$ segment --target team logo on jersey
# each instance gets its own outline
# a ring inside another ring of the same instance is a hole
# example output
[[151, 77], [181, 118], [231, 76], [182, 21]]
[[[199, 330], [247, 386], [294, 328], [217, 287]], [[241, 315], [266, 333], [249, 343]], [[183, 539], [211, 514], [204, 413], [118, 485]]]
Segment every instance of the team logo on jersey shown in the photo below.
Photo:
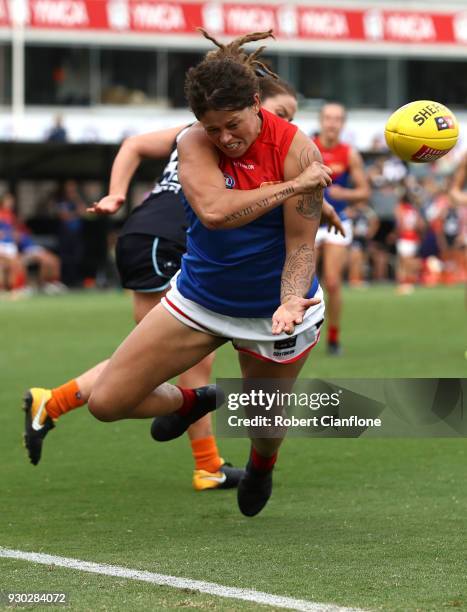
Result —
[[341, 174], [345, 172], [346, 168], [345, 164], [341, 162], [330, 162], [325, 164], [331, 168], [331, 169], [334, 176]]
[[230, 175], [224, 172], [225, 184], [228, 189], [233, 189], [235, 185], [235, 179]]
[[455, 128], [454, 127], [454, 123], [451, 116], [443, 116], [441, 117], [436, 117], [435, 120], [437, 127], [438, 131]]

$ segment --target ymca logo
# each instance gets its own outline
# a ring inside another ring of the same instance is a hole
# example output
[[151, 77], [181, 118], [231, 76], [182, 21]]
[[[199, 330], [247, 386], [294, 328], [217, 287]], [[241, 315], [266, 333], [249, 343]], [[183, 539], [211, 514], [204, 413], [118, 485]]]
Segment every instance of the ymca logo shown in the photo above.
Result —
[[448, 129], [453, 129], [454, 127], [454, 123], [452, 117], [448, 116], [444, 116], [440, 117], [436, 117], [435, 120], [437, 127], [438, 131], [440, 131]]
[[235, 185], [235, 179], [230, 175], [224, 172], [225, 184], [228, 189], [233, 189]]

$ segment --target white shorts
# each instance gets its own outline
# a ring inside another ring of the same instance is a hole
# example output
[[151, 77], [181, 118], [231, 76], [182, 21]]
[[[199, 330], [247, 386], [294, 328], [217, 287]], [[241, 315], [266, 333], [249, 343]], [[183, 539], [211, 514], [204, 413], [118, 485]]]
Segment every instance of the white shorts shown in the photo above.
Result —
[[327, 225], [319, 227], [315, 239], [315, 246], [319, 247], [325, 244], [331, 244], [348, 247], [352, 243], [353, 237], [353, 231], [352, 224], [350, 219], [344, 219], [342, 223], [345, 233], [345, 237], [338, 233], [333, 229], [329, 230]]
[[419, 244], [418, 242], [411, 240], [403, 239], [399, 239], [401, 240], [397, 240], [396, 245], [397, 254], [402, 257], [415, 257], [417, 253]]
[[9, 259], [12, 259], [16, 257], [18, 253], [18, 251], [17, 247], [15, 243], [5, 242], [0, 242], [0, 256], [2, 256]]
[[176, 277], [173, 278], [171, 289], [161, 301], [162, 305], [176, 318], [191, 328], [220, 337], [230, 339], [235, 349], [241, 352], [245, 352], [265, 361], [286, 364], [294, 362], [308, 353], [318, 342], [320, 335], [320, 328], [323, 321], [325, 308], [322, 290], [319, 286], [315, 297], [320, 298], [322, 302], [309, 308], [305, 314], [303, 323], [296, 327], [297, 334], [289, 335], [283, 333], [276, 336], [271, 333], [272, 322], [271, 318], [249, 318], [231, 317], [213, 312], [186, 298], [179, 292], [176, 286]]

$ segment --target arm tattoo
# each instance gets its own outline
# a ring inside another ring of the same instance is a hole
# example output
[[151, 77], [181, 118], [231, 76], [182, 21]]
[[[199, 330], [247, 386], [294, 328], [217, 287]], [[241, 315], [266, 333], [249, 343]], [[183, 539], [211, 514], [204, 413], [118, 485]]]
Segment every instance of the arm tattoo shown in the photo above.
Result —
[[323, 200], [323, 187], [317, 187], [310, 193], [301, 195], [301, 196], [296, 207], [296, 211], [305, 218], [312, 220], [319, 219], [321, 216], [321, 212]]
[[274, 195], [258, 201], [254, 204], [238, 211], [225, 216], [225, 222], [231, 222], [237, 220], [243, 217], [248, 217], [257, 213], [258, 209], [262, 209], [272, 207], [286, 199], [295, 193], [295, 189], [292, 187], [287, 187]]
[[254, 211], [252, 207], [247, 207], [241, 210], [225, 216], [225, 221], [229, 222], [234, 221], [243, 217], [246, 217], [252, 214], [253, 214]]
[[[323, 193], [324, 189], [321, 187], [317, 187], [310, 193], [301, 195], [296, 208], [298, 213], [305, 218], [312, 220], [319, 219], [321, 216], [321, 212], [323, 197]], [[316, 161], [315, 150], [308, 145], [300, 151], [298, 163], [299, 163], [300, 172], [302, 172], [314, 162], [312, 161]]]
[[297, 296], [304, 297], [310, 287], [314, 271], [314, 251], [306, 244], [302, 244], [298, 248], [287, 254], [282, 273], [281, 284], [281, 303], [284, 303], [289, 296]]

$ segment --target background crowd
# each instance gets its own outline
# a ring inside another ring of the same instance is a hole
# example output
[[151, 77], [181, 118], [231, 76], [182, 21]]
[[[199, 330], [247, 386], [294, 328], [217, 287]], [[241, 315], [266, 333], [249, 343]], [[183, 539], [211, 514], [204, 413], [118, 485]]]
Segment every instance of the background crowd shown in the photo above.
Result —
[[[346, 276], [350, 287], [363, 288], [374, 282], [395, 282], [397, 291], [402, 294], [411, 293], [416, 285], [456, 284], [467, 281], [467, 207], [456, 201], [451, 189], [456, 162], [449, 158], [434, 164], [408, 165], [381, 149], [379, 143], [375, 143], [375, 150], [366, 156], [366, 170], [371, 186], [371, 194], [368, 201], [358, 203], [347, 210], [353, 224], [354, 239], [349, 249]], [[118, 286], [119, 282], [113, 261], [113, 247], [124, 218], [104, 218], [86, 213], [86, 206], [96, 196], [86, 193], [86, 186], [69, 179], [54, 189], [31, 208], [36, 212], [26, 218], [21, 215], [22, 206], [11, 193], [3, 193], [0, 198], [0, 292], [8, 296], [17, 297], [40, 291], [52, 294], [76, 288]], [[102, 195], [106, 192], [102, 183]]]

